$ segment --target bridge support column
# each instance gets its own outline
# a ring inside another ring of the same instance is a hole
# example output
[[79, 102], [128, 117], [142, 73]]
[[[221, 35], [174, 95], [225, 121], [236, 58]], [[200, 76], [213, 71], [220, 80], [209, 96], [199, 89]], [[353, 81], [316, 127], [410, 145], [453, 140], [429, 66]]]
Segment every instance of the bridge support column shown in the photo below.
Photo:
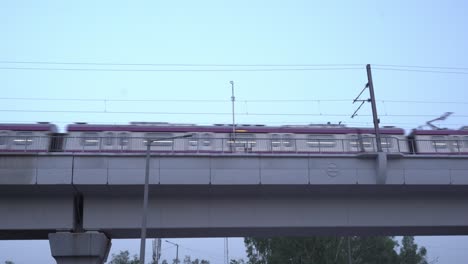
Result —
[[106, 261], [111, 245], [111, 240], [102, 233], [96, 232], [73, 233], [69, 232], [49, 233], [49, 239], [52, 256], [54, 257], [58, 264], [102, 264]]
[[377, 174], [376, 183], [379, 184], [384, 184], [386, 183], [387, 173], [387, 153], [382, 152], [378, 152], [377, 155]]

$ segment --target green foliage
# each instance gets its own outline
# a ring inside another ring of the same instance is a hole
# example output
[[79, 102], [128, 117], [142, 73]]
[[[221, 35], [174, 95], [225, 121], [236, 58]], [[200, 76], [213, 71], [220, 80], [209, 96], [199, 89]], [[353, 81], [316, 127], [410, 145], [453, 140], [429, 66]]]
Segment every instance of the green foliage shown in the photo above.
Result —
[[139, 260], [137, 256], [135, 255], [134, 254], [133, 259], [130, 258], [130, 254], [128, 250], [124, 251], [120, 251], [120, 252], [118, 255], [114, 254], [112, 254], [112, 260], [108, 263], [111, 264], [139, 264]]
[[245, 264], [245, 261], [242, 259], [234, 260], [236, 259], [231, 259], [229, 264]]
[[5, 264], [14, 264], [14, 262], [12, 261], [7, 260], [6, 262], [5, 260]]
[[[312, 263], [335, 264], [348, 264], [348, 238], [338, 237], [311, 237], [309, 238], [245, 238], [245, 243], [250, 264], [303, 264]], [[393, 264], [397, 263], [406, 264], [428, 264], [425, 261], [426, 250], [423, 248], [418, 251], [413, 242], [412, 238], [404, 238], [402, 252], [400, 255], [396, 251], [398, 244], [393, 237], [351, 237], [349, 242], [352, 262], [354, 264], [369, 264], [373, 263], [386, 264]], [[237, 264], [235, 261], [230, 264]]]
[[414, 242], [414, 237], [410, 236], [404, 236], [402, 240], [402, 246], [400, 250], [400, 264], [426, 264], [428, 263], [426, 259], [427, 251], [424, 247], [421, 247], [418, 251], [418, 246]]
[[[201, 260], [197, 258], [198, 259], [192, 260], [191, 261], [191, 257], [187, 255], [182, 262], [179, 259], [178, 263], [176, 259], [175, 260], [174, 258], [172, 263], [175, 264], [182, 263], [183, 264], [210, 264], [210, 262], [206, 260], [202, 259]], [[161, 264], [168, 264], [168, 261], [164, 259], [165, 260], [162, 260]]]

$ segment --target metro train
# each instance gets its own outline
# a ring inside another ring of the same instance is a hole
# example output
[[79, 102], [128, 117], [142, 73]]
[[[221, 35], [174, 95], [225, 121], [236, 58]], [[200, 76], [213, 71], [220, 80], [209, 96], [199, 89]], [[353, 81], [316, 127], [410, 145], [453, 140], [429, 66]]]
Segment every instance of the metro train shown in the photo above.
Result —
[[[329, 124], [319, 125], [292, 125], [276, 126], [254, 125], [236, 125], [234, 129], [232, 125], [218, 124], [207, 126], [191, 124], [180, 124], [156, 122], [134, 122], [127, 125], [112, 125], [77, 123], [68, 125], [65, 133], [58, 133], [57, 126], [49, 123], [42, 122], [35, 124], [0, 124], [0, 152], [70, 152], [135, 153], [147, 151], [148, 144], [151, 152], [190, 153], [347, 153], [376, 152], [376, 145], [375, 130], [371, 128], [360, 128]], [[382, 150], [386, 152], [409, 154], [468, 154], [468, 127], [463, 127], [458, 130], [442, 129], [438, 130], [427, 130], [415, 129], [406, 137], [404, 129], [393, 127], [380, 127]]]

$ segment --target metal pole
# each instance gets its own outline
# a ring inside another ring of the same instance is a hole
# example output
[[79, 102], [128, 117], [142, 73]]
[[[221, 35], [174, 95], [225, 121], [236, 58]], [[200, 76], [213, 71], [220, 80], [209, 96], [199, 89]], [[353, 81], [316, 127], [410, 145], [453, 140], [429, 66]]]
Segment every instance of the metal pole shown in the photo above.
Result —
[[176, 244], [176, 263], [179, 264], [178, 251], [179, 246], [180, 245]]
[[376, 103], [372, 78], [371, 68], [370, 64], [367, 64], [366, 66], [370, 95], [372, 109], [373, 119], [375, 131], [377, 147], [377, 152], [382, 152], [381, 140], [379, 128], [379, 121], [377, 111]]
[[149, 187], [149, 182], [150, 160], [150, 150], [152, 142], [156, 141], [181, 138], [185, 138], [192, 137], [190, 133], [189, 135], [185, 135], [167, 138], [153, 139], [146, 139], [147, 141], [146, 157], [145, 176], [144, 193], [143, 202], [142, 225], [141, 231], [140, 254], [140, 264], [145, 264], [145, 248], [147, 224], [148, 205]]
[[178, 256], [178, 251], [179, 245], [176, 243], [171, 242], [167, 240], [165, 240], [166, 242], [176, 246], [176, 262], [177, 264], [179, 263]]
[[149, 139], [147, 139], [146, 160], [145, 175], [144, 194], [143, 203], [142, 224], [141, 234], [140, 249], [140, 264], [144, 264], [145, 262], [145, 249], [147, 222], [148, 205], [149, 183], [149, 175], [150, 153], [150, 149], [152, 141]]
[[229, 264], [229, 248], [228, 239], [226, 236], [225, 241], [225, 248], [226, 260], [226, 264]]
[[232, 104], [232, 138], [235, 145], [235, 137], [236, 139], [235, 130], [235, 104], [234, 87], [234, 82], [232, 81], [230, 81], [231, 86], [232, 90], [232, 94], [231, 98]]
[[348, 264], [352, 264], [351, 251], [350, 241], [350, 237], [348, 235], [347, 239], [348, 249]]

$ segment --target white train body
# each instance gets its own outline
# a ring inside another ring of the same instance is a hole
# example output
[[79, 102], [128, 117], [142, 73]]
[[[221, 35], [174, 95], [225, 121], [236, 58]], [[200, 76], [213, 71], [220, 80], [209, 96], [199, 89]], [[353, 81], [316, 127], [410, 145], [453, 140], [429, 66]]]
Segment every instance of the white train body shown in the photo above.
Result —
[[[232, 127], [227, 125], [202, 126], [161, 123], [155, 124], [136, 124], [115, 126], [109, 125], [99, 125], [77, 124], [68, 126], [68, 135], [64, 144], [64, 151], [74, 152], [78, 151], [97, 152], [139, 152], [147, 150], [147, 139], [152, 141], [151, 150], [163, 152], [258, 152], [275, 153], [279, 152], [300, 153], [340, 153], [371, 152], [376, 150], [375, 136], [372, 129], [366, 128], [348, 128], [344, 126], [288, 126], [272, 127], [256, 125], [237, 125], [234, 134]], [[382, 135], [382, 147], [385, 152], [399, 152], [408, 153], [409, 149], [402, 129], [394, 128], [382, 128], [380, 131]], [[180, 138], [189, 134], [191, 138]]]
[[55, 125], [47, 123], [42, 123], [38, 124], [0, 124], [0, 151], [29, 152], [46, 152], [49, 150], [51, 139], [51, 134], [57, 132], [57, 129]]
[[459, 130], [450, 130], [446, 129], [440, 130], [413, 130], [410, 136], [411, 140], [411, 146], [415, 152], [422, 154], [433, 154], [437, 153], [444, 154], [458, 153], [460, 154], [464, 153], [468, 153], [468, 127], [464, 127]]
[[[149, 139], [151, 143], [150, 150], [154, 152], [189, 153], [310, 153], [344, 153], [377, 152], [374, 129], [368, 128], [353, 128], [340, 125], [278, 126], [248, 125], [236, 125], [234, 133], [231, 125], [222, 125], [202, 126], [190, 124], [152, 123], [134, 123], [127, 125], [72, 124], [68, 126], [66, 134], [57, 134], [57, 129], [55, 125], [47, 123], [38, 124], [0, 124], [0, 152], [80, 152], [129, 153], [146, 151]], [[392, 153], [437, 154], [468, 154], [468, 126], [458, 130], [414, 130], [407, 138], [401, 128], [384, 127], [380, 129], [382, 151]]]

